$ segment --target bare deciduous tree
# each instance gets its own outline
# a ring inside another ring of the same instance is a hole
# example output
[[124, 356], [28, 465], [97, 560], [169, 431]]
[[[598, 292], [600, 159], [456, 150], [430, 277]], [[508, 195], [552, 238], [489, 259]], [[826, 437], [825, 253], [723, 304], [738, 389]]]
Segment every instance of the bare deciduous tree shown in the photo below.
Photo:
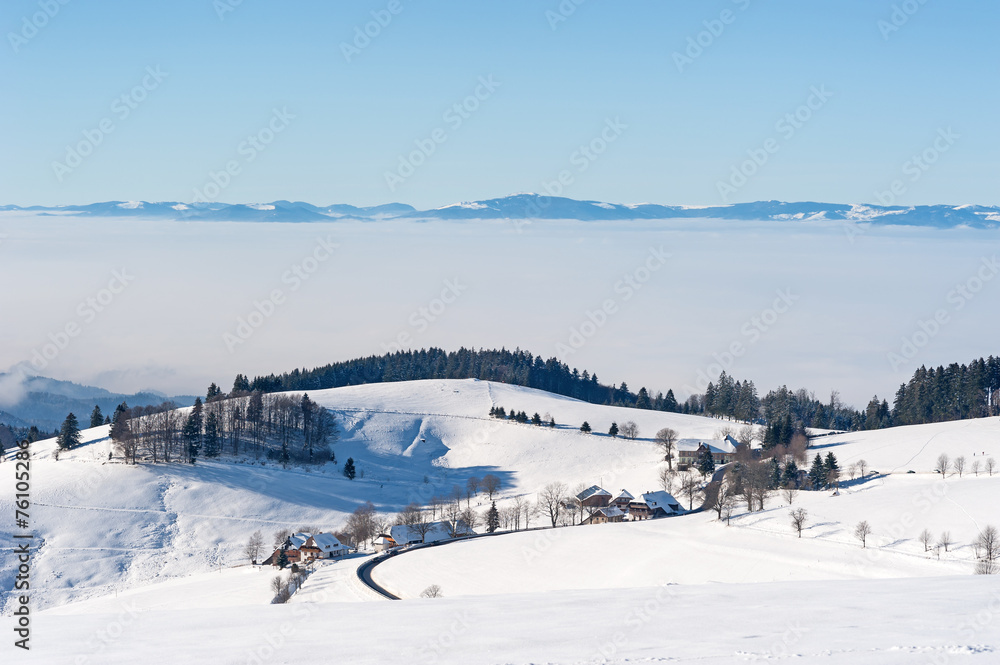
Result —
[[868, 470], [868, 463], [863, 458], [856, 463], [859, 476], [863, 479], [867, 476]]
[[553, 482], [546, 486], [539, 495], [538, 504], [550, 519], [552, 528], [556, 526], [566, 497], [567, 489], [566, 485], [560, 482]]
[[866, 543], [867, 537], [871, 535], [872, 531], [871, 527], [867, 521], [861, 521], [856, 526], [854, 532], [855, 537], [862, 542], [863, 548], [866, 548]]
[[987, 526], [980, 533], [974, 543], [974, 550], [977, 561], [977, 565], [975, 570], [976, 574], [990, 575], [998, 573], [998, 559], [1000, 559], [1000, 533], [994, 526]]
[[986, 460], [985, 467], [991, 477], [996, 467], [995, 459], [991, 457]]
[[676, 475], [675, 471], [668, 467], [661, 467], [658, 476], [661, 488], [668, 493], [672, 493], [673, 491]]
[[740, 444], [749, 448], [753, 445], [752, 444], [756, 437], [755, 428], [751, 425], [748, 424], [741, 427], [736, 438]]
[[953, 463], [953, 467], [955, 471], [961, 479], [966, 465], [966, 458], [963, 456], [959, 456], [955, 458]]
[[499, 477], [494, 474], [486, 474], [481, 481], [481, 489], [488, 494], [489, 500], [492, 501], [495, 494], [501, 489], [501, 481]]
[[244, 553], [254, 566], [256, 565], [264, 546], [264, 539], [261, 531], [257, 530], [251, 535], [246, 544], [244, 549]]
[[801, 534], [808, 517], [807, 511], [803, 508], [798, 508], [789, 512], [793, 527], [795, 529], [799, 538], [801, 538]]
[[435, 598], [442, 597], [441, 587], [437, 584], [433, 584], [424, 589], [420, 594], [420, 598]]
[[466, 484], [466, 493], [467, 507], [471, 507], [471, 498], [478, 495], [480, 484], [480, 479], [474, 476], [467, 479]]
[[847, 471], [849, 479], [853, 481], [856, 477], [858, 472], [858, 466], [856, 462], [849, 465]]
[[287, 529], [282, 529], [275, 532], [273, 542], [273, 546], [277, 548], [281, 547], [292, 533]]
[[655, 436], [656, 443], [663, 449], [665, 458], [668, 463], [668, 468], [672, 469], [673, 452], [678, 438], [678, 434], [673, 428], [663, 428], [658, 431]]
[[701, 484], [698, 478], [692, 475], [686, 474], [681, 483], [681, 494], [689, 499], [689, 510], [693, 510], [693, 499], [702, 491]]
[[941, 535], [938, 541], [938, 546], [943, 547], [945, 552], [949, 552], [949, 547], [954, 543], [951, 537], [950, 532], [946, 531], [941, 533]]
[[619, 433], [623, 438], [631, 440], [638, 438], [639, 434], [639, 430], [637, 424], [633, 421], [629, 420], [622, 423], [622, 424], [619, 428]]
[[521, 509], [524, 521], [524, 528], [527, 529], [530, 527], [530, 518], [538, 514], [539, 509], [538, 505], [531, 502], [530, 499], [525, 499]]
[[971, 465], [971, 470], [977, 478], [981, 467], [981, 460], [977, 458], [978, 459], [974, 459]]
[[938, 456], [934, 470], [942, 475], [942, 477], [946, 477], [948, 471], [950, 467], [950, 459], [948, 455], [943, 453]]
[[790, 483], [781, 489], [781, 494], [786, 501], [787, 501], [789, 505], [792, 505], [798, 493], [798, 489], [792, 484]]
[[928, 529], [924, 529], [921, 533], [919, 537], [919, 541], [923, 544], [925, 552], [929, 551], [933, 543], [933, 536]]

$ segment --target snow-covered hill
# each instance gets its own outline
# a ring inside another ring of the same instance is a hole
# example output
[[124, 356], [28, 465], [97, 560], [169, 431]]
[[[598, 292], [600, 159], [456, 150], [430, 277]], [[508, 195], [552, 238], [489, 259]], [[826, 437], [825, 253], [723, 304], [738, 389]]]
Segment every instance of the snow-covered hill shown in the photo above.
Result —
[[[343, 433], [334, 448], [340, 463], [353, 456], [360, 476], [352, 482], [343, 477], [338, 465], [286, 469], [252, 460], [130, 467], [108, 459], [107, 427], [86, 431], [87, 444], [54, 460], [54, 440], [34, 444], [33, 522], [42, 543], [35, 561], [36, 605], [50, 607], [242, 563], [241, 547], [252, 531], [262, 528], [268, 541], [275, 530], [308, 526], [326, 530], [341, 528], [349, 512], [369, 499], [384, 513], [446, 494], [470, 477], [493, 473], [501, 478], [500, 506], [516, 495], [533, 495], [553, 480], [572, 487], [595, 483], [636, 493], [656, 488], [662, 455], [650, 439], [659, 427], [673, 427], [685, 438], [712, 438], [725, 420], [595, 405], [531, 389], [474, 380], [373, 384], [310, 393], [311, 397], [335, 412]], [[809, 509], [811, 518], [801, 541], [794, 538], [784, 505], [775, 497], [766, 512], [737, 517], [728, 529], [704, 514], [655, 522], [560, 529], [549, 547], [536, 533], [506, 536], [410, 554], [375, 571], [405, 595], [418, 593], [428, 581], [441, 584], [449, 594], [504, 592], [543, 588], [608, 588], [675, 582], [799, 580], [966, 574], [970, 569], [968, 544], [982, 525], [1000, 522], [993, 498], [1000, 487], [1000, 476], [941, 479], [930, 472], [938, 453], [1000, 455], [997, 418], [822, 437], [816, 441], [819, 452], [835, 451], [844, 466], [863, 456], [880, 476], [846, 484], [839, 497], [801, 491], [795, 503]], [[957, 546], [939, 561], [923, 553], [914, 539], [923, 528], [951, 531]], [[554, 429], [496, 421], [486, 414], [494, 406], [551, 415], [560, 425]], [[884, 559], [866, 557], [849, 533], [857, 520], [868, 519], [875, 530], [873, 545]], [[637, 423], [641, 438], [630, 441], [604, 435], [612, 421], [631, 420]], [[10, 510], [13, 484], [5, 481], [0, 491], [0, 511]], [[469, 572], [484, 561], [494, 561], [497, 574], [486, 577]], [[524, 546], [549, 552], [524, 568]], [[0, 585], [8, 588], [14, 571], [4, 564]], [[586, 419], [596, 434], [577, 430]], [[2, 464], [0, 474], [13, 474], [13, 464]]]

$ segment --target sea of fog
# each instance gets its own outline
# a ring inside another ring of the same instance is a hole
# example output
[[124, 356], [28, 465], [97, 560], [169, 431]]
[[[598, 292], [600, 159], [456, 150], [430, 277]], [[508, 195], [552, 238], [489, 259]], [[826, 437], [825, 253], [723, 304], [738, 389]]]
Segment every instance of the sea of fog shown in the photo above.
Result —
[[1000, 231], [871, 227], [835, 222], [756, 222], [705, 220], [617, 222], [544, 221], [400, 221], [293, 224], [143, 221], [0, 213], [0, 370], [20, 365], [27, 372], [130, 392], [140, 389], [199, 394], [212, 380], [227, 388], [235, 375], [279, 372], [403, 348], [518, 347], [597, 373], [601, 381], [675, 392], [680, 399], [725, 369], [738, 378], [753, 378], [761, 394], [781, 384], [812, 389], [823, 400], [835, 389], [861, 409], [874, 394], [890, 399], [917, 366], [963, 362], [995, 353], [1000, 294], [996, 260]]

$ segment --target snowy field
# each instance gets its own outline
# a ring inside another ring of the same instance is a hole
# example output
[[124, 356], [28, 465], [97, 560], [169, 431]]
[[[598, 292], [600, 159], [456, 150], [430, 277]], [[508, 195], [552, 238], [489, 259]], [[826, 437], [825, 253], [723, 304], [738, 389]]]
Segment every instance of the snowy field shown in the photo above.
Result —
[[[740, 507], [729, 527], [705, 513], [649, 522], [587, 526], [502, 535], [406, 553], [374, 568], [375, 579], [408, 600], [387, 602], [359, 583], [355, 571], [363, 556], [321, 565], [287, 606], [270, 606], [272, 571], [246, 566], [239, 551], [252, 530], [263, 529], [267, 542], [278, 528], [340, 528], [349, 512], [366, 499], [385, 512], [447, 492], [470, 476], [496, 473], [504, 482], [499, 505], [515, 495], [532, 495], [552, 480], [642, 491], [654, 489], [662, 455], [649, 439], [659, 427], [673, 427], [685, 438], [712, 438], [725, 420], [593, 405], [529, 389], [472, 380], [367, 385], [310, 393], [335, 412], [342, 429], [337, 458], [354, 457], [364, 476], [348, 482], [334, 465], [309, 470], [230, 461], [131, 467], [108, 461], [107, 427], [86, 431], [87, 445], [53, 460], [54, 441], [35, 444], [33, 514], [42, 545], [35, 559], [34, 659], [47, 663], [163, 662], [290, 663], [335, 653], [344, 662], [538, 663], [623, 662], [738, 662], [799, 656], [807, 662], [856, 663], [994, 662], [1000, 647], [1000, 587], [994, 578], [972, 577], [971, 541], [985, 524], [1000, 525], [1000, 476], [941, 477], [931, 472], [938, 453], [1000, 456], [1000, 418], [826, 436], [816, 440], [816, 452], [834, 451], [844, 467], [863, 457], [877, 475], [845, 482], [840, 492], [799, 492], [792, 507], [805, 507], [810, 515], [801, 540], [795, 536], [783, 498], [773, 497], [764, 511], [747, 515]], [[551, 414], [561, 426], [551, 429], [487, 419], [492, 405]], [[936, 536], [948, 529], [954, 542], [948, 553], [925, 552], [916, 538], [925, 527]], [[631, 442], [599, 434], [629, 418], [637, 421], [641, 438]], [[865, 550], [852, 536], [853, 525], [864, 518], [875, 530]], [[445, 598], [425, 600], [415, 598], [427, 585], [440, 584]], [[0, 488], [0, 512], [11, 511], [11, 482]], [[2, 588], [10, 588], [13, 569], [0, 570]], [[598, 434], [584, 435], [576, 428], [587, 419]], [[3, 463], [0, 472], [8, 481], [15, 465]]]
[[[996, 663], [1000, 649], [1000, 578], [961, 578], [672, 586], [638, 589], [594, 590], [368, 603], [317, 602], [202, 609], [137, 610], [123, 603], [102, 613], [61, 616], [48, 612], [35, 616], [33, 649], [29, 661], [51, 665], [127, 664], [139, 659], [149, 665], [187, 663], [291, 665], [305, 661], [379, 665], [390, 662], [451, 665], [624, 663], [741, 663], [765, 661], [859, 665], [966, 663], [973, 665]], [[11, 620], [3, 616], [0, 628], [6, 634]]]

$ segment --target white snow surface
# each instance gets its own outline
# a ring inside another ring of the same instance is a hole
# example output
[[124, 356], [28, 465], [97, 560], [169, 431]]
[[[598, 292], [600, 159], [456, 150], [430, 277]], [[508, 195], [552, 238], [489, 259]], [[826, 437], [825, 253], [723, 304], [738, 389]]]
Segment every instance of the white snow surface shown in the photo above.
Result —
[[[773, 497], [764, 512], [746, 514], [741, 506], [728, 527], [708, 512], [644, 522], [558, 528], [492, 536], [403, 553], [374, 568], [375, 579], [406, 600], [386, 602], [356, 579], [363, 555], [320, 564], [287, 606], [270, 605], [273, 570], [247, 566], [240, 551], [249, 534], [260, 527], [269, 546], [277, 528], [336, 530], [356, 506], [369, 499], [383, 512], [445, 493], [470, 476], [494, 472], [503, 479], [499, 506], [515, 495], [531, 496], [554, 479], [575, 487], [596, 484], [636, 495], [655, 488], [662, 455], [650, 439], [659, 427], [673, 427], [684, 438], [714, 438], [724, 420], [594, 405], [529, 389], [474, 380], [377, 384], [312, 392], [310, 396], [335, 412], [343, 432], [334, 449], [340, 462], [352, 456], [365, 476], [349, 482], [333, 464], [311, 470], [229, 461], [130, 467], [108, 459], [107, 426], [85, 431], [86, 444], [53, 460], [54, 441], [37, 442], [32, 451], [32, 521], [38, 538], [32, 573], [33, 660], [49, 663], [277, 663], [336, 660], [354, 663], [410, 662], [475, 663], [686, 662], [723, 663], [798, 657], [803, 663], [995, 663], [1000, 645], [1000, 579], [972, 576], [972, 539], [985, 524], [1000, 524], [1000, 475], [940, 476], [931, 472], [938, 454], [1000, 457], [1000, 419], [994, 418], [825, 436], [814, 440], [814, 453], [835, 452], [843, 468], [863, 457], [872, 471], [866, 479], [845, 480], [839, 492], [799, 492], [792, 505], [810, 513], [801, 540], [793, 532], [784, 499]], [[551, 414], [560, 426], [554, 430], [486, 418], [490, 406]], [[5, 604], [0, 630], [11, 636], [13, 564], [5, 555], [0, 572]], [[0, 463], [0, 514], [12, 514], [14, 463]], [[954, 544], [947, 553], [925, 552], [917, 537], [925, 527], [936, 536], [950, 530]], [[640, 440], [613, 439], [603, 434], [612, 423], [632, 419], [639, 425]], [[862, 518], [875, 529], [864, 549], [851, 533]], [[429, 584], [440, 584], [445, 598], [416, 599]], [[5, 660], [14, 652], [9, 637], [0, 648]], [[10, 524], [2, 522], [0, 538], [11, 543]], [[578, 432], [581, 421], [589, 420], [596, 434]], [[488, 504], [481, 496], [472, 505], [483, 512]]]

